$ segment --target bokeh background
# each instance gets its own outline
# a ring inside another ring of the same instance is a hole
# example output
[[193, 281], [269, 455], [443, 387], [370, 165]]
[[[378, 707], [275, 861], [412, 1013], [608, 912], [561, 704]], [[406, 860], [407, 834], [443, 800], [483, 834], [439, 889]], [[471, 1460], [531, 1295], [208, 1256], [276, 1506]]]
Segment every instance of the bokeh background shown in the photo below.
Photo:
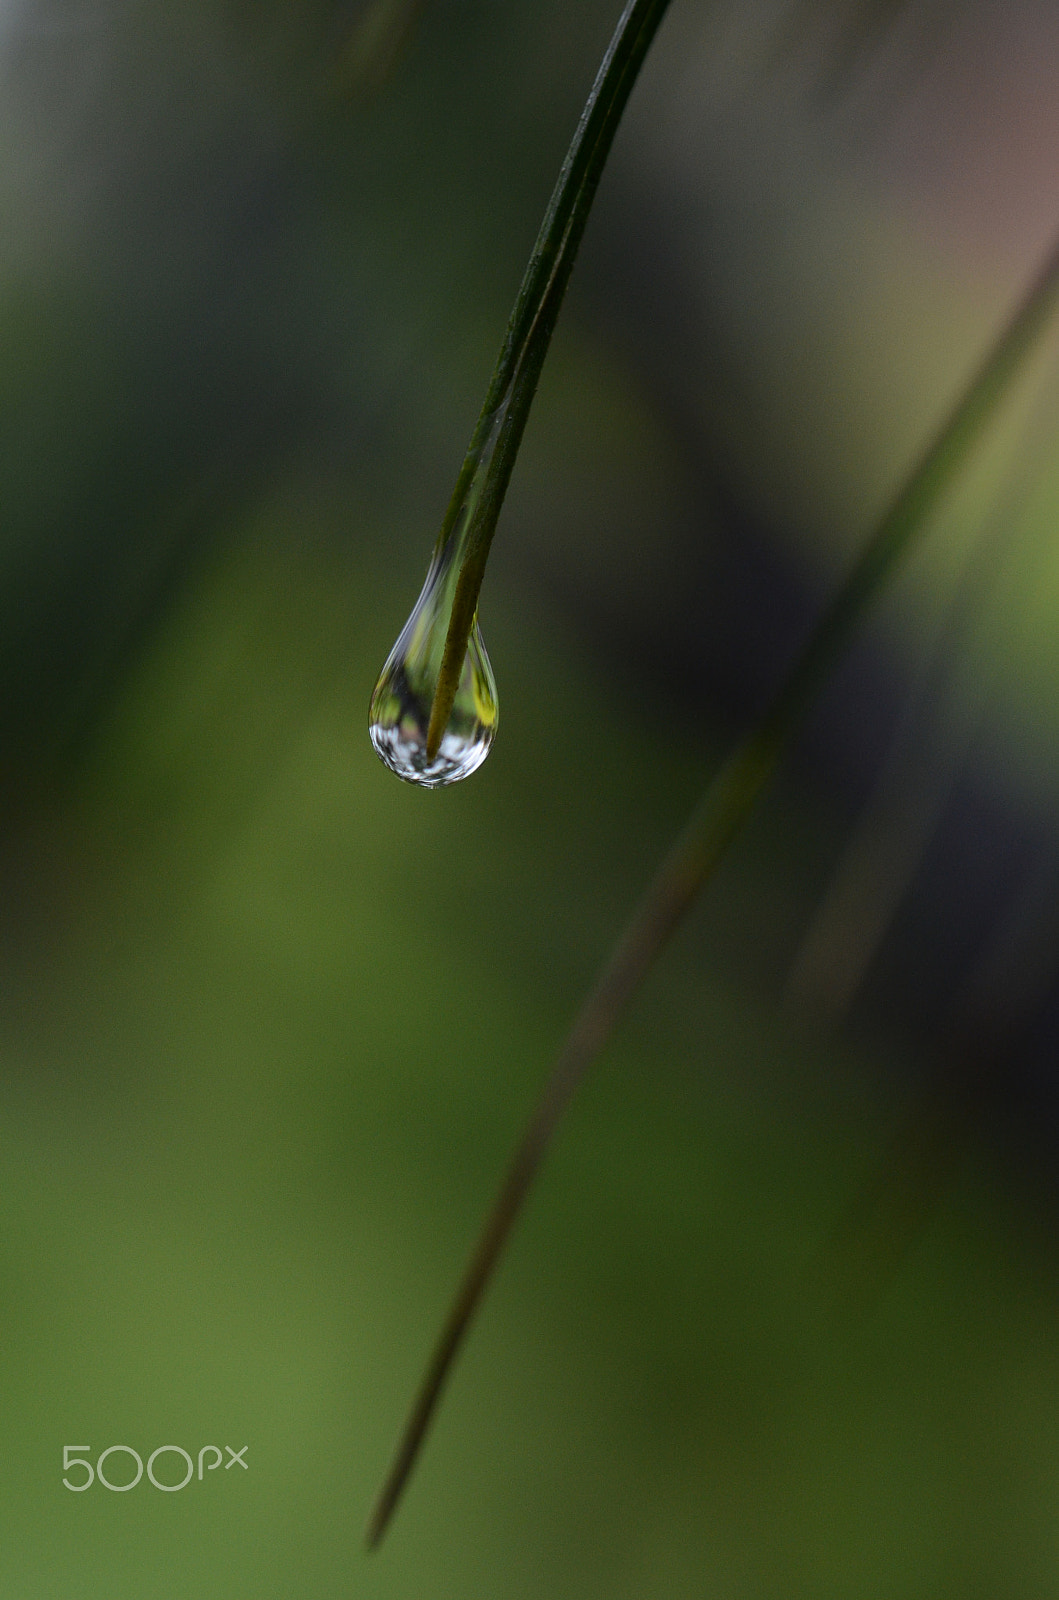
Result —
[[[0, 1592], [21, 1597], [659, 1597], [1037, 1597], [1059, 1595], [1059, 758], [1059, 343], [1049, 339], [827, 692], [768, 799], [639, 998], [560, 1134], [384, 1549], [367, 1558], [361, 1530], [438, 1321], [521, 1121], [592, 975], [724, 750], [760, 708], [854, 550], [1033, 274], [1059, 221], [1059, 12], [1046, 0], [674, 0], [606, 173], [498, 535], [481, 607], [503, 715], [487, 767], [454, 791], [407, 790], [376, 763], [365, 730], [370, 685], [413, 600], [553, 178], [617, 14], [606, 0], [283, 0], [4, 0], [0, 8], [0, 1204]], [[63, 1487], [63, 1446], [157, 1448], [247, 1447], [248, 1470], [222, 1467], [177, 1494]]]

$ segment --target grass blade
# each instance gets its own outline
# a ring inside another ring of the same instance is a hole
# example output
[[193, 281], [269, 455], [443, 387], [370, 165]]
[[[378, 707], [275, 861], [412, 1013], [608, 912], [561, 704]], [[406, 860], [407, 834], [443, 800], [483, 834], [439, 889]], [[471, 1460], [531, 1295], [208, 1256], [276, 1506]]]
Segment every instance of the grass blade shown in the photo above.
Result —
[[1059, 301], [1059, 240], [1039, 274], [889, 506], [843, 584], [830, 602], [771, 704], [710, 783], [696, 812], [656, 875], [575, 1020], [517, 1148], [448, 1314], [368, 1525], [369, 1549], [380, 1543], [420, 1451], [446, 1379], [562, 1115], [650, 967], [741, 828], [840, 654], [852, 639], [865, 612], [910, 544], [922, 532], [936, 503], [956, 477]]
[[463, 558], [430, 718], [426, 752], [431, 760], [437, 753], [457, 691], [490, 546], [543, 365], [598, 183], [629, 95], [670, 0], [627, 0], [587, 101], [552, 194], [514, 306], [485, 399], [436, 544], [439, 551], [462, 523]]

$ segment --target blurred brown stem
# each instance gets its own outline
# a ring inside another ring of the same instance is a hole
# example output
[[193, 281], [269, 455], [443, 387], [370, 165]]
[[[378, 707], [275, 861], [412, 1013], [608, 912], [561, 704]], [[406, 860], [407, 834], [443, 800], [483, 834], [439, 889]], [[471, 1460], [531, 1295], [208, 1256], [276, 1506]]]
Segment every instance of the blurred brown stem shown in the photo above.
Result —
[[740, 829], [835, 662], [853, 636], [867, 608], [960, 469], [1059, 300], [1059, 240], [1038, 276], [885, 512], [853, 568], [823, 614], [768, 710], [712, 780], [696, 813], [650, 886], [576, 1019], [515, 1154], [444, 1325], [367, 1529], [369, 1548], [379, 1544], [414, 1465], [447, 1376], [557, 1126], [577, 1087], [606, 1043], [642, 979]]

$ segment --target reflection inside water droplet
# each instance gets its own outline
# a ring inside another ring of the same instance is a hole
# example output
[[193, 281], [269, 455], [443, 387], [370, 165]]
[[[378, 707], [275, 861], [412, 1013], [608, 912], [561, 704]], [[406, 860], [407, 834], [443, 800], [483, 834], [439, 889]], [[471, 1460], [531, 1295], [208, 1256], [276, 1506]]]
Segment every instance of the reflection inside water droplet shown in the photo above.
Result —
[[451, 714], [435, 754], [428, 754], [428, 728], [445, 645], [458, 571], [454, 540], [447, 547], [435, 555], [419, 598], [382, 670], [371, 699], [369, 718], [370, 739], [381, 760], [402, 780], [432, 788], [460, 781], [482, 764], [496, 732], [498, 709], [495, 680], [475, 618]]

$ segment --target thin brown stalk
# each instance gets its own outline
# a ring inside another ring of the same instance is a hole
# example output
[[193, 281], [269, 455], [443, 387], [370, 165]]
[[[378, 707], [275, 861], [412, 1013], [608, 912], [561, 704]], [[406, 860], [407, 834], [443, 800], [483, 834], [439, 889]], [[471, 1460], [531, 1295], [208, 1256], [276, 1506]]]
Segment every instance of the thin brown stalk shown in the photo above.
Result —
[[1059, 301], [1059, 240], [1043, 268], [882, 517], [856, 563], [823, 614], [769, 708], [711, 782], [696, 813], [654, 879], [576, 1019], [518, 1147], [448, 1315], [367, 1528], [369, 1549], [379, 1544], [414, 1466], [446, 1379], [552, 1137], [571, 1098], [609, 1038], [639, 984], [741, 828], [836, 661], [851, 640], [868, 607], [961, 468]]

